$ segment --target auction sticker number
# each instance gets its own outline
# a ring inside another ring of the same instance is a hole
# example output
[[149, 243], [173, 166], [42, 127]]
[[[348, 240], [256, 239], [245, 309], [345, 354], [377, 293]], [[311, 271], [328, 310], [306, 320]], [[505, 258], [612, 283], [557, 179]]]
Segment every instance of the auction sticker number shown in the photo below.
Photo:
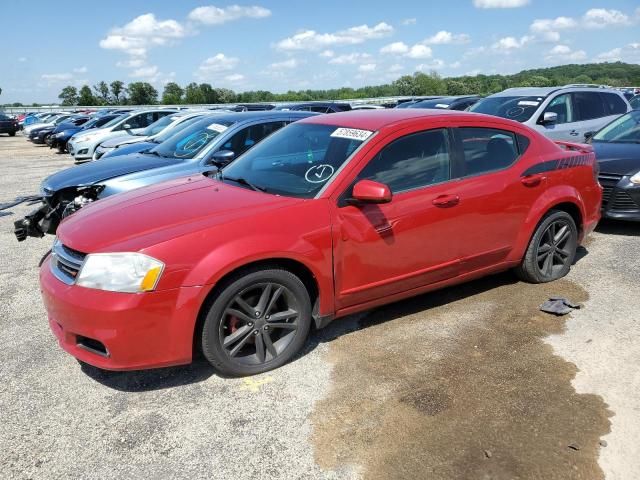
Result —
[[228, 128], [227, 126], [215, 123], [208, 125], [207, 129], [214, 131], [218, 133], [222, 133]]
[[333, 175], [334, 171], [334, 166], [327, 164], [321, 164], [310, 168], [306, 171], [305, 176], [306, 181], [310, 183], [322, 183], [326, 181]]
[[338, 138], [344, 138], [346, 139], [363, 141], [370, 137], [373, 132], [365, 130], [348, 128], [337, 128], [331, 135], [331, 137]]

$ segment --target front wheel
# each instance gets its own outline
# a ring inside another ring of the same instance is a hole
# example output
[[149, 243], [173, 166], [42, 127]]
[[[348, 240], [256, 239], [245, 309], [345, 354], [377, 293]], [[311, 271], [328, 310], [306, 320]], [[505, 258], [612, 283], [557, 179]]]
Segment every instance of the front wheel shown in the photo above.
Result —
[[574, 220], [566, 211], [552, 210], [547, 213], [538, 226], [531, 240], [521, 264], [516, 269], [516, 273], [522, 280], [532, 283], [543, 283], [553, 281], [563, 277], [568, 273], [575, 257], [578, 239], [578, 231]]
[[9, 132], [9, 136], [11, 137], [15, 137], [16, 133], [15, 131], [11, 131], [13, 132]]
[[211, 305], [204, 321], [201, 344], [204, 356], [222, 374], [232, 376], [243, 376], [257, 374], [277, 368], [289, 361], [304, 346], [311, 324], [311, 307], [309, 295], [302, 281], [291, 272], [279, 269], [265, 269], [244, 272], [229, 279]]

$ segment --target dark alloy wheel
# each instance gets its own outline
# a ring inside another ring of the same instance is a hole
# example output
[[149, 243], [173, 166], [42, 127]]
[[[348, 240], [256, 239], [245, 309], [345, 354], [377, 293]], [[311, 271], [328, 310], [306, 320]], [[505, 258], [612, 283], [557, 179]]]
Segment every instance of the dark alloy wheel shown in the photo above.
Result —
[[543, 219], [538, 226], [531, 240], [522, 263], [516, 270], [519, 277], [526, 281], [533, 283], [542, 283], [559, 279], [568, 273], [575, 257], [578, 236], [577, 228], [573, 219], [569, 214], [563, 211], [551, 210]]
[[276, 368], [285, 363], [297, 353], [305, 342], [310, 327], [311, 317], [310, 299], [301, 280], [289, 271], [274, 269], [255, 271], [230, 280], [214, 301], [206, 318], [202, 333], [202, 347], [204, 355], [221, 373], [234, 376], [256, 374]]

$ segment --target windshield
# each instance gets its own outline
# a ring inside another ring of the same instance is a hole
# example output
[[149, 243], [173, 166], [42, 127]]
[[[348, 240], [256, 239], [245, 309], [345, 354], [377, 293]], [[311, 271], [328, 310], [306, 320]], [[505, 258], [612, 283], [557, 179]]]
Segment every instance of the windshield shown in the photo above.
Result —
[[159, 133], [167, 127], [171, 123], [180, 117], [178, 116], [167, 115], [152, 123], [141, 131], [135, 134], [137, 136], [150, 136]]
[[628, 143], [640, 143], [640, 111], [632, 111], [615, 120], [603, 128], [593, 136], [592, 141], [597, 142]]
[[439, 99], [427, 100], [414, 103], [407, 108], [416, 108], [439, 109], [448, 109], [451, 103], [457, 99], [454, 98], [441, 98]]
[[346, 160], [373, 132], [327, 125], [294, 123], [274, 133], [223, 169], [220, 179], [225, 182], [254, 186], [258, 189], [269, 193], [302, 198], [313, 198], [334, 175]]
[[544, 101], [545, 97], [537, 96], [521, 97], [495, 96], [497, 97], [488, 97], [479, 101], [470, 107], [469, 111], [477, 113], [481, 113], [505, 118], [520, 122], [524, 122], [530, 119], [540, 104]]
[[114, 118], [110, 121], [102, 125], [102, 128], [106, 128], [111, 127], [117, 124], [122, 120], [129, 117], [129, 114], [123, 114]]
[[173, 135], [163, 143], [148, 151], [163, 157], [174, 158], [192, 159], [218, 136], [235, 122], [216, 121], [212, 119], [205, 119], [191, 125], [187, 128]]
[[162, 143], [170, 138], [174, 135], [188, 127], [198, 121], [202, 120], [202, 115], [198, 115], [184, 120], [170, 128], [167, 129], [158, 134], [153, 137], [153, 142], [158, 144]]

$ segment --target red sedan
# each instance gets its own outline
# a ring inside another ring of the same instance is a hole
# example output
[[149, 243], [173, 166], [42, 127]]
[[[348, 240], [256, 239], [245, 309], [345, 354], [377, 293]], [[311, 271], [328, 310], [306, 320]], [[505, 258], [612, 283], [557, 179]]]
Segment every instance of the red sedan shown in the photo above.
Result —
[[554, 143], [519, 123], [473, 113], [406, 110], [358, 111], [309, 118], [283, 128], [220, 171], [180, 179], [100, 200], [72, 215], [61, 224], [53, 251], [41, 267], [41, 286], [51, 328], [64, 349], [84, 362], [110, 370], [140, 369], [188, 363], [198, 348], [222, 374], [251, 375], [281, 366], [302, 349], [312, 325], [322, 327], [334, 318], [511, 268], [526, 282], [549, 282], [568, 274], [578, 245], [599, 221], [601, 193], [591, 146]]

